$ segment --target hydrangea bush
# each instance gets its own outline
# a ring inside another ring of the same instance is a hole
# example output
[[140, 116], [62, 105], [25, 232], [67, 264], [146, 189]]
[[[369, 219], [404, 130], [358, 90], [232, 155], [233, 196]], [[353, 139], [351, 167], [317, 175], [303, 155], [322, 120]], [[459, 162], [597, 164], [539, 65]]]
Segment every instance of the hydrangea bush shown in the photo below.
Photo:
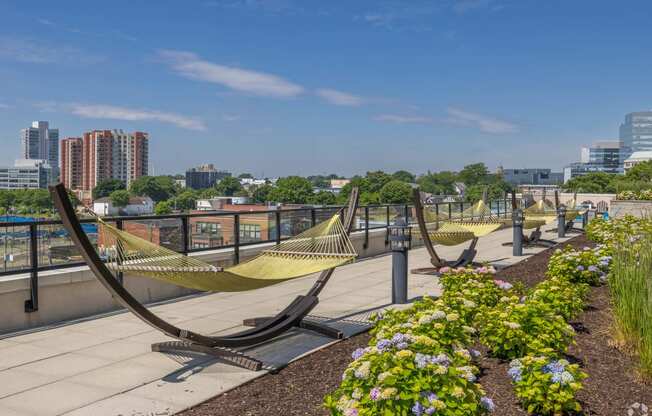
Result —
[[553, 309], [540, 302], [523, 302], [516, 296], [503, 298], [495, 308], [489, 308], [478, 316], [477, 323], [480, 341], [489, 348], [494, 356], [506, 359], [516, 358], [531, 353], [537, 353], [542, 350], [550, 348], [556, 351], [565, 352], [572, 341], [575, 333], [573, 329], [562, 316], [555, 314]]
[[551, 257], [548, 266], [547, 276], [556, 277], [565, 279], [572, 283], [584, 283], [592, 285], [598, 285], [606, 282], [607, 276], [612, 259], [609, 249], [604, 245], [599, 245], [594, 248], [585, 247], [581, 250], [576, 250], [569, 246], [563, 249], [557, 249]]
[[479, 370], [472, 362], [472, 353], [465, 349], [456, 349], [442, 348], [436, 340], [423, 335], [415, 336], [404, 334], [396, 334], [390, 339], [378, 340], [375, 345], [354, 351], [353, 355], [354, 361], [348, 366], [343, 375], [343, 381], [338, 389], [326, 397], [325, 405], [334, 415], [355, 416], [398, 415], [431, 415], [464, 416], [483, 415], [493, 410], [493, 404], [476, 381]]
[[574, 395], [583, 387], [581, 381], [588, 376], [579, 369], [578, 364], [571, 364], [566, 360], [556, 358], [553, 351], [547, 351], [549, 355], [530, 355], [511, 361], [508, 373], [515, 387], [515, 392], [521, 403], [528, 413], [544, 416], [551, 415], [559, 415], [578, 412], [582, 409]]
[[585, 299], [588, 293], [589, 285], [582, 283], [572, 283], [565, 279], [554, 276], [536, 285], [530, 292], [527, 298], [527, 303], [539, 303], [548, 307], [556, 314], [561, 316], [567, 321], [578, 315], [586, 306]]

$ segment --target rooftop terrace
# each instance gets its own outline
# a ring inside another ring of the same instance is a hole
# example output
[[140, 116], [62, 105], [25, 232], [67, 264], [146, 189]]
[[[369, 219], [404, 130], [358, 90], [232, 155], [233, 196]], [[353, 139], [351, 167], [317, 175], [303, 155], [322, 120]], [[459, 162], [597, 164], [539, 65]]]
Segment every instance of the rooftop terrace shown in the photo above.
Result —
[[[150, 345], [167, 339], [130, 314], [118, 311], [106, 314], [67, 322], [18, 334], [7, 334], [0, 341], [0, 380], [7, 381], [0, 384], [0, 414], [8, 416], [89, 415], [100, 416], [171, 415], [264, 374], [269, 370], [254, 372], [244, 370], [204, 357], [180, 357], [151, 352]], [[362, 230], [354, 235], [361, 247], [365, 241], [373, 256], [337, 269], [330, 283], [320, 295], [320, 302], [312, 315], [342, 329], [348, 336], [365, 330], [370, 313], [390, 306], [391, 276], [391, 256], [383, 255], [385, 230]], [[182, 298], [150, 305], [154, 311], [173, 323], [210, 334], [223, 334], [239, 330], [243, 319], [278, 312], [295, 296], [302, 293], [313, 284], [314, 276], [309, 276], [251, 292], [200, 295], [190, 294]], [[270, 366], [280, 366], [330, 344], [335, 341], [310, 332], [296, 329], [272, 341], [247, 350], [248, 354], [260, 359]], [[511, 248], [501, 244], [512, 240], [512, 229], [504, 229], [481, 238], [478, 245], [478, 260], [490, 262], [501, 268], [528, 257], [513, 257]], [[426, 275], [409, 274], [409, 295], [412, 299], [425, 295], [437, 295], [440, 290], [435, 277]], [[410, 250], [409, 269], [430, 266], [429, 258], [424, 248]], [[67, 282], [88, 280], [88, 285], [97, 283], [84, 275], [84, 267], [65, 271]], [[437, 247], [444, 257], [457, 257], [461, 247]], [[55, 300], [52, 292], [42, 295], [42, 308], [49, 308]], [[526, 249], [524, 254], [529, 255], [544, 249]], [[203, 253], [217, 256], [220, 250]], [[84, 286], [77, 289], [91, 290], [92, 286]], [[15, 305], [12, 314], [18, 314]]]

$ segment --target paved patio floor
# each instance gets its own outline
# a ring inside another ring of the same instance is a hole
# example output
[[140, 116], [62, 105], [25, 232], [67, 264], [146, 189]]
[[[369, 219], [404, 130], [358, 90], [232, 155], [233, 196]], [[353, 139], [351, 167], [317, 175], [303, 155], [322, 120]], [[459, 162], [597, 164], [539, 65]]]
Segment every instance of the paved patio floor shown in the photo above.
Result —
[[[254, 372], [237, 368], [205, 357], [175, 357], [149, 351], [151, 343], [170, 340], [128, 313], [117, 313], [110, 316], [86, 320], [0, 340], [0, 416], [41, 416], [68, 415], [111, 416], [172, 415], [227, 390], [265, 374], [265, 370]], [[182, 327], [210, 334], [227, 333], [240, 330], [243, 318], [269, 315], [281, 310], [295, 296], [304, 293], [313, 283], [314, 275], [255, 291], [239, 293], [220, 293], [192, 297], [151, 307], [162, 317]], [[365, 329], [365, 320], [371, 312], [389, 306], [391, 282], [391, 256], [385, 255], [338, 268], [331, 281], [322, 294], [314, 315], [327, 320], [350, 335]], [[269, 364], [282, 365], [330, 344], [332, 340], [307, 331], [293, 331], [276, 340], [246, 351]], [[512, 230], [499, 231], [481, 239], [478, 245], [479, 260], [493, 262], [501, 267], [518, 262], [527, 257], [513, 258], [510, 247], [502, 247], [501, 242], [510, 241]], [[431, 276], [411, 274], [409, 278], [409, 297], [439, 294], [437, 280]], [[424, 248], [410, 251], [409, 268], [428, 267], [430, 262]], [[441, 247], [443, 257], [456, 257], [462, 249], [458, 247]], [[525, 254], [533, 254], [543, 249], [527, 249]], [[546, 233], [546, 239], [556, 234]]]

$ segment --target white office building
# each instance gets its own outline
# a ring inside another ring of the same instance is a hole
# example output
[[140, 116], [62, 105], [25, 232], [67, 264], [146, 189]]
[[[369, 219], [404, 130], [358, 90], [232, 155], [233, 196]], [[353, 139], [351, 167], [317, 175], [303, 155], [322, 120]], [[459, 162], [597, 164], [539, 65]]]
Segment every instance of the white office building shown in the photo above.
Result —
[[30, 127], [21, 130], [21, 144], [22, 158], [29, 160], [46, 160], [51, 170], [51, 181], [56, 180], [58, 176], [59, 158], [59, 129], [49, 128], [49, 122], [45, 121], [34, 121]]
[[21, 159], [15, 161], [14, 167], [0, 167], [0, 189], [10, 190], [25, 189], [45, 189], [51, 180], [51, 169], [46, 160], [30, 159]]

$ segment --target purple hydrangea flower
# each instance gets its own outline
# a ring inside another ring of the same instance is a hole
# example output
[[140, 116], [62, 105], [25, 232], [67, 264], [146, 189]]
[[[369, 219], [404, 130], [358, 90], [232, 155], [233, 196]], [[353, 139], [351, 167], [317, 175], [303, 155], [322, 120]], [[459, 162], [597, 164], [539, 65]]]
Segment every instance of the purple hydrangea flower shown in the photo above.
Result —
[[597, 272], [598, 270], [598, 268], [594, 265], [592, 265], [588, 267], [588, 271], [593, 272]]
[[579, 265], [578, 267], [577, 265], [577, 270], [580, 271], [584, 271], [584, 269], [585, 269], [583, 265]]
[[352, 358], [355, 360], [356, 360], [361, 357], [365, 353], [365, 349], [361, 348], [357, 348], [359, 349], [354, 350], [352, 354]]
[[431, 415], [435, 413], [436, 409], [433, 407], [432, 406], [428, 407], [425, 411], [426, 416], [427, 415]]
[[375, 388], [372, 388], [369, 394], [370, 394], [370, 396], [371, 400], [375, 401], [379, 400], [381, 392], [381, 389], [377, 387], [373, 387]]
[[402, 350], [407, 348], [408, 346], [409, 345], [405, 342], [401, 342], [396, 345], [397, 349]]
[[378, 350], [382, 352], [384, 350], [390, 347], [391, 347], [392, 343], [390, 340], [384, 339], [382, 339], [377, 342], [376, 346], [378, 349]]
[[480, 399], [480, 403], [482, 407], [483, 407], [490, 412], [493, 412], [495, 409], [495, 405], [491, 398], [485, 396]]
[[415, 416], [419, 416], [423, 415], [424, 411], [425, 410], [423, 405], [419, 402], [417, 400], [413, 406], [411, 410], [412, 410], [412, 412]]

